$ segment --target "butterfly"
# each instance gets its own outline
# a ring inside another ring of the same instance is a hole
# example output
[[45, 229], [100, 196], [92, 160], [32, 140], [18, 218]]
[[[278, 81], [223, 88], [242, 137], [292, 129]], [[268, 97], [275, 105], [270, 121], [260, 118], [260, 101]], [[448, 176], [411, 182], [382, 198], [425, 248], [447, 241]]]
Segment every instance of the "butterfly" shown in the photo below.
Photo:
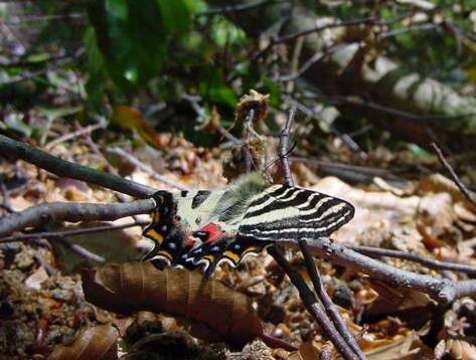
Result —
[[235, 268], [247, 255], [258, 254], [266, 247], [276, 242], [306, 240], [311, 243], [329, 235], [352, 219], [354, 214], [354, 207], [344, 200], [315, 191], [303, 188], [285, 185], [270, 185], [259, 173], [252, 173], [239, 178], [233, 183], [223, 189], [184, 191], [174, 193], [162, 190], [157, 192], [152, 196], [157, 205], [152, 215], [152, 221], [142, 234], [154, 241], [154, 247], [144, 259], [162, 267], [164, 263], [174, 266], [180, 266], [190, 269], [202, 267], [206, 274], [211, 274], [217, 266], [225, 261]]

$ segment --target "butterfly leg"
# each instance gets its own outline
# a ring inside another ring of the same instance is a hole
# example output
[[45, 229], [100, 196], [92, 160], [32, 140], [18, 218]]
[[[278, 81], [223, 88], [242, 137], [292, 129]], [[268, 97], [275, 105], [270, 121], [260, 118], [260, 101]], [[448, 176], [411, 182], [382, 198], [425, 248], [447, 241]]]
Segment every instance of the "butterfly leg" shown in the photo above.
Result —
[[336, 328], [342, 336], [353, 352], [357, 355], [360, 360], [366, 359], [365, 355], [359, 347], [355, 338], [353, 335], [348, 329], [341, 315], [332, 301], [325, 289], [318, 269], [310, 252], [307, 242], [303, 239], [299, 239], [298, 241], [301, 251], [303, 254], [306, 267], [316, 293], [318, 297], [321, 301], [326, 312]]

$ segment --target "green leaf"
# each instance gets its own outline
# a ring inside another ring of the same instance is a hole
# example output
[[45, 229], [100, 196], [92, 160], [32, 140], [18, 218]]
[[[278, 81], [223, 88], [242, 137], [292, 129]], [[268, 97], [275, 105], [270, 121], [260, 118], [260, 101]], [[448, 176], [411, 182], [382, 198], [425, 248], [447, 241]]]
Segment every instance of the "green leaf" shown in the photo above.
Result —
[[156, 0], [160, 10], [161, 15], [161, 19], [166, 30], [169, 32], [183, 33], [189, 29], [191, 24], [191, 9], [187, 1], [181, 0]]

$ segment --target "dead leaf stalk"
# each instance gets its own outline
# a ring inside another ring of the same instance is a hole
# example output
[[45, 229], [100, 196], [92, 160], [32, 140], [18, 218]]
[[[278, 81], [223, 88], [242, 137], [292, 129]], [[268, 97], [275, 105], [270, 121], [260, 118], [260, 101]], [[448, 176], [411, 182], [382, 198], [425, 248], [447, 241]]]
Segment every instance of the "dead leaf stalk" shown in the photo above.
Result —
[[476, 206], [476, 194], [472, 193], [461, 180], [451, 165], [445, 157], [440, 147], [433, 141], [430, 145], [433, 149], [437, 155], [440, 161], [450, 174], [453, 180], [462, 193], [469, 202]]
[[380, 257], [390, 257], [404, 259], [424, 265], [426, 267], [437, 270], [447, 270], [465, 273], [469, 275], [476, 276], [476, 267], [464, 264], [436, 260], [426, 257], [402, 251], [364, 246], [352, 246], [351, 249], [363, 254]]

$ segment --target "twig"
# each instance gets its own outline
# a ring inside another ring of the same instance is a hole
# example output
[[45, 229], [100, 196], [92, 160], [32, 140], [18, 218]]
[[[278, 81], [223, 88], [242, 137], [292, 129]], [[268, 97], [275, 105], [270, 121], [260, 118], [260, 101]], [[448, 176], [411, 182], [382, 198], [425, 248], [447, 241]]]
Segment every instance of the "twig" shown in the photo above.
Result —
[[310, 271], [310, 277], [314, 287], [314, 289], [322, 303], [326, 312], [332, 320], [336, 328], [349, 346], [358, 357], [360, 359], [366, 359], [365, 355], [359, 347], [355, 338], [351, 332], [348, 329], [343, 319], [325, 289], [319, 272], [310, 253], [308, 245], [305, 240], [300, 239], [299, 243], [301, 251], [303, 254], [307, 269]]
[[469, 202], [476, 206], [476, 195], [470, 192], [466, 186], [461, 180], [452, 167], [445, 157], [440, 147], [433, 141], [430, 145], [436, 153], [440, 161], [450, 174], [453, 180], [462, 193]]
[[292, 107], [289, 114], [284, 127], [280, 134], [279, 153], [279, 157], [284, 175], [284, 179], [285, 183], [289, 186], [294, 186], [294, 180], [293, 180], [289, 162], [289, 158], [288, 154], [289, 150], [289, 140], [292, 124], [296, 110], [296, 108]]
[[254, 162], [252, 152], [249, 147], [249, 143], [252, 135], [259, 137], [256, 133], [252, 127], [256, 113], [254, 109], [250, 109], [244, 121], [244, 127], [243, 131], [244, 131], [245, 144], [246, 144], [243, 148], [245, 163], [246, 172], [251, 172], [253, 167]]
[[258, 1], [242, 4], [232, 5], [215, 8], [211, 8], [207, 10], [198, 13], [198, 15], [212, 15], [217, 14], [237, 12], [242, 11], [249, 10], [266, 5], [269, 5], [281, 2], [284, 2], [284, 0], [256, 0]]
[[0, 207], [7, 211], [7, 212], [11, 213], [15, 212], [11, 206], [10, 201], [9, 193], [7, 188], [6, 188], [5, 184], [1, 178], [0, 181], [0, 193], [2, 197], [2, 201], [0, 205]]
[[[332, 125], [329, 129], [345, 143], [353, 152], [357, 152], [361, 159], [365, 160], [369, 157], [352, 138], [349, 134], [343, 134], [339, 131]], [[322, 121], [319, 116], [319, 112], [308, 107], [296, 99], [291, 96], [285, 95], [286, 100], [294, 105], [302, 112], [308, 116], [320, 122]]]
[[63, 237], [61, 236], [56, 236], [54, 237], [49, 237], [49, 240], [57, 241], [62, 245], [82, 257], [99, 263], [103, 263], [107, 260], [103, 257], [94, 253], [80, 245], [72, 243]]
[[127, 203], [107, 204], [77, 203], [66, 203], [58, 202], [41, 204], [16, 213], [10, 214], [0, 218], [0, 237], [8, 235], [15, 231], [23, 229], [27, 227], [36, 227], [50, 222], [67, 221], [71, 222], [101, 220], [105, 220], [109, 221], [136, 214], [148, 214], [152, 212], [156, 205], [154, 199], [146, 199], [142, 200], [138, 200]]
[[116, 148], [108, 149], [107, 151], [114, 154], [118, 155], [124, 158], [133, 165], [142, 170], [146, 172], [155, 179], [171, 187], [181, 190], [186, 191], [190, 189], [176, 181], [171, 180], [159, 174], [150, 167], [139, 160], [131, 154], [120, 148], [114, 147]]
[[465, 273], [469, 275], [476, 276], [476, 267], [464, 264], [436, 260], [426, 257], [402, 251], [364, 246], [351, 246], [350, 248], [360, 253], [371, 256], [400, 258], [406, 260], [419, 263], [429, 268], [437, 270], [447, 270]]
[[[309, 249], [312, 255], [325, 259], [333, 263], [353, 269], [367, 274], [372, 278], [380, 280], [392, 286], [404, 288], [411, 288], [428, 294], [439, 302], [446, 303], [450, 303], [461, 297], [476, 294], [476, 280], [471, 280], [455, 282], [450, 280], [411, 272], [396, 268], [378, 260], [366, 256], [344, 246], [333, 242], [326, 238], [322, 238], [309, 245]], [[289, 241], [281, 241], [282, 244], [293, 248], [300, 248], [296, 243]]]
[[408, 112], [363, 99], [361, 97], [353, 95], [341, 96], [326, 96], [315, 95], [311, 96], [305, 96], [306, 99], [320, 99], [329, 102], [330, 104], [339, 105], [345, 104], [353, 106], [360, 106], [390, 114], [414, 120], [422, 121], [426, 121], [444, 119], [453, 119], [463, 118], [476, 115], [476, 112], [469, 112], [464, 114], [448, 115], [424, 115], [426, 116]]
[[[323, 310], [313, 294], [302, 279], [302, 277], [290, 267], [285, 258], [276, 246], [271, 248], [269, 252], [287, 273], [292, 282], [298, 289], [303, 302], [319, 323], [333, 343], [339, 350], [345, 359], [353, 359], [366, 360], [365, 356], [360, 349], [322, 285], [320, 275], [310, 254], [306, 240], [299, 239], [299, 244], [304, 256], [306, 267], [313, 284], [317, 297], [322, 304]], [[288, 155], [289, 151], [289, 139], [293, 120], [296, 109], [293, 107], [281, 132], [278, 152], [283, 173], [284, 173], [285, 183], [289, 186], [294, 186]], [[308, 292], [312, 294], [313, 303], [309, 297]]]
[[110, 174], [97, 171], [85, 166], [80, 165], [67, 161], [58, 158], [24, 143], [12, 139], [0, 134], [0, 155], [15, 159], [21, 159], [37, 166], [58, 176], [73, 178], [97, 185], [139, 198], [145, 198], [157, 191], [156, 189]]
[[312, 34], [321, 32], [327, 29], [339, 27], [345, 27], [358, 25], [363, 24], [369, 24], [376, 23], [379, 19], [372, 17], [367, 18], [357, 19], [354, 20], [345, 21], [338, 23], [332, 23], [314, 27], [312, 28], [303, 30], [295, 33], [272, 39], [268, 45], [253, 56], [253, 60], [260, 58], [264, 54], [271, 48], [278, 44], [294, 40], [300, 37], [305, 36]]
[[268, 248], [268, 253], [272, 256], [288, 276], [292, 283], [297, 289], [306, 308], [318, 323], [323, 330], [325, 334], [333, 343], [342, 355], [344, 359], [358, 360], [359, 359], [348, 345], [342, 336], [334, 327], [327, 315], [320, 306], [314, 294], [308, 287], [300, 274], [290, 266], [280, 249], [276, 246], [272, 246]]
[[57, 145], [61, 143], [75, 138], [86, 134], [89, 134], [100, 128], [105, 128], [105, 123], [102, 123], [98, 124], [90, 125], [84, 128], [78, 130], [71, 133], [66, 134], [48, 143], [44, 146], [45, 150], [49, 151], [50, 150]]
[[34, 239], [60, 236], [64, 237], [81, 235], [95, 233], [117, 230], [138, 226], [143, 226], [148, 224], [150, 222], [140, 222], [137, 221], [127, 224], [98, 226], [78, 229], [57, 231], [43, 232], [32, 233], [16, 235], [0, 238], [0, 243], [15, 242], [24, 241]]

